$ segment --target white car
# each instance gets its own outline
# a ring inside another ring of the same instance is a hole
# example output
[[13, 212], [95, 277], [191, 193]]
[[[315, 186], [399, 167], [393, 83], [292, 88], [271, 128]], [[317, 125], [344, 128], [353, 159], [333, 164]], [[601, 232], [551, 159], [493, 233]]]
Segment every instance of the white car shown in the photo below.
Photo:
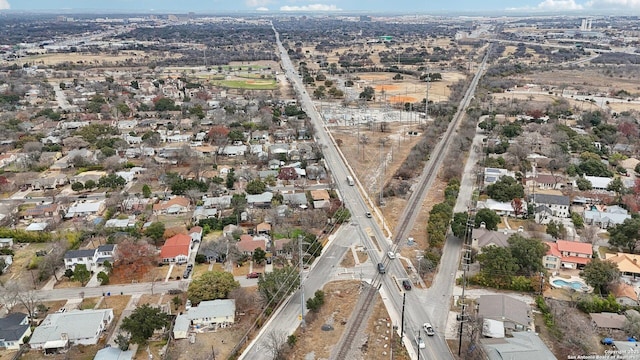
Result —
[[396, 258], [396, 254], [394, 252], [390, 251], [387, 253], [387, 257], [388, 255], [389, 259], [393, 259], [392, 260]]
[[431, 324], [429, 323], [424, 323], [423, 326], [423, 328], [425, 332], [428, 336], [434, 336], [435, 334], [435, 332]]

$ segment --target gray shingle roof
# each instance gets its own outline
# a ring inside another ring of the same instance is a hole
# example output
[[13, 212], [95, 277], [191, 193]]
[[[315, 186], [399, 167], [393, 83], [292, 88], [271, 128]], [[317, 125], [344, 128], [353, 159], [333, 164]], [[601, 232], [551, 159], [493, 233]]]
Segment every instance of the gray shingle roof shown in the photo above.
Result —
[[569, 197], [560, 195], [542, 194], [535, 194], [531, 196], [532, 201], [537, 204], [544, 204], [563, 205], [570, 206], [570, 201]]
[[71, 250], [66, 252], [64, 256], [65, 259], [82, 258], [89, 257], [93, 257], [95, 253], [96, 249], [88, 249], [84, 250]]

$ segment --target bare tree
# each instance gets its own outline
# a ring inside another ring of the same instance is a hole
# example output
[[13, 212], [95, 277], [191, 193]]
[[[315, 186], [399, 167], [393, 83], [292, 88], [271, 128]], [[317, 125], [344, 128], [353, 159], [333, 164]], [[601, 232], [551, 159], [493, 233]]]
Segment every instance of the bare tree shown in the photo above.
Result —
[[39, 276], [40, 280], [44, 280], [48, 278], [53, 275], [56, 281], [58, 280], [56, 272], [64, 265], [63, 259], [67, 248], [64, 242], [60, 241], [53, 245], [50, 251], [43, 259], [39, 267]]
[[599, 240], [598, 233], [600, 229], [596, 226], [589, 225], [585, 225], [580, 234], [582, 242], [586, 242], [591, 243], [593, 246]]
[[1, 292], [2, 294], [3, 302], [12, 307], [18, 304], [22, 305], [26, 310], [30, 318], [35, 318], [34, 314], [38, 304], [40, 304], [41, 300], [36, 290], [27, 288], [15, 282], [11, 282], [4, 285]]
[[287, 336], [284, 331], [273, 330], [266, 334], [264, 346], [265, 350], [271, 355], [273, 360], [279, 360], [284, 359], [286, 348], [287, 342], [286, 344]]

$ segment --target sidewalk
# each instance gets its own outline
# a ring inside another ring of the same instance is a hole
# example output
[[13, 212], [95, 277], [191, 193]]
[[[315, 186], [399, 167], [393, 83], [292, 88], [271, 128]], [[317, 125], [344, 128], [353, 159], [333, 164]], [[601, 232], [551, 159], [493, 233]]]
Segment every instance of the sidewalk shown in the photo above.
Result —
[[136, 309], [138, 301], [140, 300], [141, 294], [132, 294], [130, 300], [126, 307], [123, 311], [110, 337], [106, 343], [113, 347], [117, 347], [115, 340], [119, 333], [119, 329], [121, 325], [124, 318], [128, 316]]

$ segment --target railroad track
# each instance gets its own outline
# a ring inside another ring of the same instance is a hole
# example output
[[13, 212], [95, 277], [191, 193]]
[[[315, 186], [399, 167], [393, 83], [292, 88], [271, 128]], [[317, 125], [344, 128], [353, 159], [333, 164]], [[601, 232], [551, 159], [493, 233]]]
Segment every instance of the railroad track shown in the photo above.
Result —
[[367, 317], [368, 312], [372, 305], [377, 295], [376, 287], [365, 284], [366, 288], [362, 293], [356, 309], [346, 326], [347, 331], [345, 333], [342, 337], [337, 351], [333, 354], [332, 359], [341, 360], [347, 359], [349, 353], [352, 349], [352, 345], [364, 321]]
[[[490, 46], [480, 66], [480, 68], [472, 80], [458, 109], [447, 129], [443, 135], [443, 139], [435, 148], [430, 160], [427, 164], [421, 175], [418, 188], [411, 196], [401, 216], [402, 220], [397, 228], [396, 236], [393, 242], [394, 246], [407, 236], [414, 223], [417, 216], [417, 212], [425, 198], [426, 191], [434, 179], [452, 140], [455, 130], [464, 117], [466, 109], [470, 102], [485, 65], [487, 61], [491, 46]], [[342, 337], [338, 347], [338, 351], [330, 358], [338, 360], [342, 360], [346, 359], [354, 341], [369, 311], [374, 299], [377, 295], [377, 288], [376, 284], [381, 282], [380, 276], [377, 276], [367, 290], [362, 293], [359, 302], [360, 306], [357, 305], [355, 311], [347, 324], [345, 333]]]

